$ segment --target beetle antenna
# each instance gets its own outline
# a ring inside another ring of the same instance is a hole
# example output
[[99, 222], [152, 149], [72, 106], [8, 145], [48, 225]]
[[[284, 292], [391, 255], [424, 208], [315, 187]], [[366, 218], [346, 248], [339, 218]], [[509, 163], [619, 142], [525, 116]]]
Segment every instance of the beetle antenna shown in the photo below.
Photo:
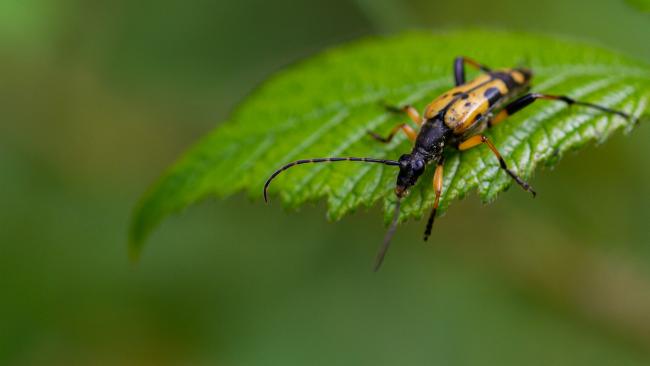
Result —
[[302, 164], [313, 163], [331, 162], [348, 161], [362, 162], [373, 163], [378, 163], [391, 166], [400, 166], [398, 161], [383, 159], [368, 158], [350, 157], [332, 157], [330, 158], [320, 158], [300, 160], [295, 161], [287, 164], [277, 170], [269, 177], [265, 183], [264, 188], [264, 199], [268, 204], [268, 196], [267, 194], [268, 188], [272, 180], [282, 172], [294, 166]]
[[397, 226], [399, 217], [401, 200], [398, 197], [395, 207], [392, 221], [390, 226], [385, 236], [383, 243], [380, 248], [377, 254], [374, 267], [374, 272], [378, 271], [382, 264], [386, 253], [388, 249]]

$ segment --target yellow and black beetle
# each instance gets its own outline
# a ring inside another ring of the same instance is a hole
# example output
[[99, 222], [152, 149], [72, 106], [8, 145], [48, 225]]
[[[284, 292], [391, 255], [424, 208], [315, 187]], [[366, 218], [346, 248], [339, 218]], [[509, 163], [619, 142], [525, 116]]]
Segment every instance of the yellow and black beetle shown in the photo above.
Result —
[[[443, 171], [444, 159], [443, 152], [447, 146], [463, 151], [485, 143], [500, 163], [500, 167], [524, 189], [535, 196], [535, 192], [530, 185], [519, 177], [510, 169], [493, 143], [482, 133], [538, 99], [560, 101], [569, 105], [579, 105], [618, 115], [628, 119], [632, 118], [629, 114], [592, 103], [578, 101], [566, 96], [535, 93], [529, 93], [532, 71], [525, 68], [514, 68], [493, 70], [467, 57], [457, 57], [454, 62], [455, 87], [432, 101], [425, 109], [423, 118], [412, 105], [399, 108], [389, 107], [390, 111], [404, 113], [419, 127], [419, 133], [406, 123], [395, 126], [386, 138], [369, 131], [371, 137], [388, 144], [400, 129], [414, 144], [411, 153], [402, 155], [397, 161], [382, 159], [350, 157], [336, 157], [299, 160], [285, 165], [273, 173], [267, 180], [264, 186], [264, 197], [266, 202], [269, 183], [284, 170], [299, 164], [344, 161], [356, 161], [382, 164], [399, 167], [395, 189], [397, 201], [392, 222], [376, 258], [375, 271], [380, 267], [397, 224], [401, 199], [408, 194], [408, 189], [415, 184], [429, 163], [437, 164], [433, 180], [435, 196], [432, 210], [425, 229], [424, 240], [430, 235], [443, 187]], [[480, 70], [482, 74], [473, 80], [465, 83], [465, 63]]]

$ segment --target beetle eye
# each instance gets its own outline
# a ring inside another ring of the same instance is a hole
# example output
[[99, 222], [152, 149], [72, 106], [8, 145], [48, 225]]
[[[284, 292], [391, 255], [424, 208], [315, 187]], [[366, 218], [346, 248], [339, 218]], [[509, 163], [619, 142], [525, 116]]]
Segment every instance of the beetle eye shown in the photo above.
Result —
[[422, 171], [424, 168], [425, 164], [423, 160], [416, 160], [413, 164], [413, 169], [416, 171]]

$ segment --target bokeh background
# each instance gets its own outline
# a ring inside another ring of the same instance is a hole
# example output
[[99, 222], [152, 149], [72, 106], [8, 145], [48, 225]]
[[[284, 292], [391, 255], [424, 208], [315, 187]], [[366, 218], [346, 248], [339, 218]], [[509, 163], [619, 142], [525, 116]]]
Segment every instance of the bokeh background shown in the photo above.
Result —
[[650, 62], [650, 15], [637, 12], [621, 0], [479, 1], [313, 0], [157, 1], [2, 0], [0, 10], [0, 365], [650, 365], [650, 127], [643, 125], [628, 136], [617, 135], [603, 146], [591, 147], [567, 157], [554, 170], [540, 170], [533, 181], [540, 194], [533, 202], [526, 193], [511, 189], [492, 205], [483, 206], [474, 195], [456, 205], [437, 224], [432, 244], [421, 243], [422, 222], [402, 226], [381, 273], [370, 272], [374, 252], [384, 233], [380, 209], [360, 212], [335, 224], [324, 220], [324, 205], [306, 206], [297, 214], [239, 196], [202, 203], [166, 221], [151, 238], [139, 265], [128, 263], [125, 234], [135, 201], [171, 162], [197, 139], [226, 118], [235, 105], [271, 73], [327, 47], [364, 36], [417, 28], [442, 29], [476, 27], [535, 31], [588, 40]]

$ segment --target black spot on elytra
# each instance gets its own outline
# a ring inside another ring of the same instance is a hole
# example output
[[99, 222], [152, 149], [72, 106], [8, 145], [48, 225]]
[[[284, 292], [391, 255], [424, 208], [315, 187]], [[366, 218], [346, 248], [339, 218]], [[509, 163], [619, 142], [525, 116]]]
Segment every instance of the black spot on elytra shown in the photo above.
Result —
[[488, 101], [490, 105], [493, 105], [501, 96], [499, 89], [495, 87], [490, 87], [484, 92], [484, 96]]
[[461, 99], [467, 99], [469, 98], [469, 94], [465, 93], [461, 96]]
[[470, 107], [472, 103], [471, 102], [467, 102], [463, 105], [466, 107]]
[[462, 92], [461, 92], [457, 91], [459, 92], [455, 92], [451, 95], [453, 96], [456, 96], [462, 94]]

